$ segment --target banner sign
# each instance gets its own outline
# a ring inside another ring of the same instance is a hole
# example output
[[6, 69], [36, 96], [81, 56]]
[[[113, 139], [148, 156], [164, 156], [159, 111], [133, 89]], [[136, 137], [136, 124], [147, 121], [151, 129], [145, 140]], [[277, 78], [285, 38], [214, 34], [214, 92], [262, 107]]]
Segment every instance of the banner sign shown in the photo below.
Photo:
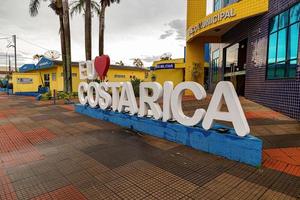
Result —
[[[182, 108], [182, 98], [186, 90], [190, 90], [194, 95], [197, 100], [201, 100], [205, 99], [207, 95], [205, 89], [198, 83], [190, 81], [180, 83], [175, 88], [172, 82], [166, 81], [163, 86], [156, 82], [141, 82], [140, 87], [139, 108], [137, 102], [131, 82], [89, 82], [80, 82], [78, 89], [78, 94], [79, 100], [82, 105], [88, 104], [92, 108], [99, 108], [105, 110], [112, 110], [116, 112], [125, 113], [131, 115], [135, 115], [139, 117], [151, 116], [156, 120], [161, 120], [165, 122], [171, 120], [175, 120], [179, 123], [185, 126], [194, 126], [202, 122], [202, 126], [206, 131], [212, 128], [216, 120], [232, 122], [235, 131], [238, 136], [243, 137], [250, 133], [250, 129], [237, 95], [232, 83], [227, 81], [219, 82], [212, 97], [207, 110], [200, 108], [196, 109], [194, 113], [191, 117], [185, 115]], [[100, 77], [103, 77], [107, 71], [109, 62], [103, 62], [88, 61], [80, 63], [80, 79], [86, 79], [93, 80], [98, 76], [97, 71], [101, 72]], [[223, 105], [227, 106], [228, 112], [220, 111]], [[159, 98], [163, 98], [163, 104], [161, 108], [158, 102]], [[95, 60], [104, 60], [108, 58], [101, 58], [97, 57]]]
[[165, 64], [156, 64], [158, 65], [154, 68], [157, 69], [174, 69], [175, 68], [175, 64], [173, 63], [167, 63]]

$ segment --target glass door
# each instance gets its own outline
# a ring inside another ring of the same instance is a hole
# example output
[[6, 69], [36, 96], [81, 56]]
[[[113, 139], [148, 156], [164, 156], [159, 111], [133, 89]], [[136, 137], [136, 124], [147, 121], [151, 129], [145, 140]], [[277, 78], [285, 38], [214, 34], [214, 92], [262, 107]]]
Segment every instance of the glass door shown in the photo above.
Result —
[[225, 64], [224, 71], [224, 80], [232, 82], [238, 94], [243, 96], [244, 94], [245, 82], [245, 73], [247, 57], [247, 39], [244, 40], [238, 43], [236, 43], [224, 49], [224, 55], [225, 59], [224, 66]]

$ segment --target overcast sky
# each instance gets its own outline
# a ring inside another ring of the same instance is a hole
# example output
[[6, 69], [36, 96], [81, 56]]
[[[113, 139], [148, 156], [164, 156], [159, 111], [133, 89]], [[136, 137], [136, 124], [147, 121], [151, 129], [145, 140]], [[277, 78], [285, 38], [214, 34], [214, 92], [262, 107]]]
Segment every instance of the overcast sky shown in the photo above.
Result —
[[[121, 0], [120, 4], [113, 5], [106, 11], [105, 49], [105, 53], [109, 54], [113, 63], [121, 60], [128, 65], [132, 65], [132, 58], [142, 58], [146, 66], [150, 66], [153, 60], [159, 58], [163, 53], [170, 52], [173, 58], [183, 57], [185, 41], [185, 30], [186, 4], [185, 0]], [[31, 58], [35, 54], [41, 54], [46, 53], [47, 49], [60, 51], [59, 26], [59, 19], [48, 6], [49, 2], [45, 2], [41, 0], [41, 6], [37, 17], [30, 17], [28, 9], [30, 0], [1, 0], [0, 13], [0, 65], [5, 65], [7, 51], [13, 53], [13, 48], [7, 49], [6, 47], [10, 40], [5, 39], [1, 39], [13, 34], [17, 34], [18, 65], [33, 62]], [[81, 14], [72, 18], [71, 22], [72, 44], [72, 61], [78, 61], [85, 60], [84, 45], [84, 19]], [[98, 17], [93, 17], [93, 57], [97, 56], [98, 48]]]

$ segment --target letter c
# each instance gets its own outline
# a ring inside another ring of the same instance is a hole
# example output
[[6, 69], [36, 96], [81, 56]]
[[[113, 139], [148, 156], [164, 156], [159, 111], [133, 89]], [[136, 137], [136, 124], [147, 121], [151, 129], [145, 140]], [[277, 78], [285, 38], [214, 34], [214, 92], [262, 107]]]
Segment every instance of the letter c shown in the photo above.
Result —
[[171, 103], [171, 107], [173, 115], [176, 121], [177, 121], [181, 124], [187, 126], [193, 126], [198, 124], [202, 120], [206, 113], [207, 112], [203, 109], [197, 109], [192, 117], [189, 117], [184, 114], [182, 108], [182, 97], [184, 93], [185, 90], [191, 90], [195, 96], [196, 100], [201, 100], [206, 98], [206, 92], [204, 88], [199, 84], [195, 82], [182, 82], [176, 86], [172, 94]]

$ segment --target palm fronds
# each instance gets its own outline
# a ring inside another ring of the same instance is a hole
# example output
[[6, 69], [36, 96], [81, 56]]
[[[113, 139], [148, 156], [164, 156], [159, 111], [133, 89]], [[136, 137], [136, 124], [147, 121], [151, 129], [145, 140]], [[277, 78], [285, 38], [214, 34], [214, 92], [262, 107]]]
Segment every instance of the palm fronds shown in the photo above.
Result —
[[72, 17], [76, 14], [80, 14], [85, 12], [85, 5], [84, 0], [75, 0], [77, 1], [73, 1], [70, 5], [70, 14]]
[[40, 0], [30, 0], [29, 8], [29, 12], [32, 17], [36, 16], [38, 14], [38, 10], [40, 6]]

